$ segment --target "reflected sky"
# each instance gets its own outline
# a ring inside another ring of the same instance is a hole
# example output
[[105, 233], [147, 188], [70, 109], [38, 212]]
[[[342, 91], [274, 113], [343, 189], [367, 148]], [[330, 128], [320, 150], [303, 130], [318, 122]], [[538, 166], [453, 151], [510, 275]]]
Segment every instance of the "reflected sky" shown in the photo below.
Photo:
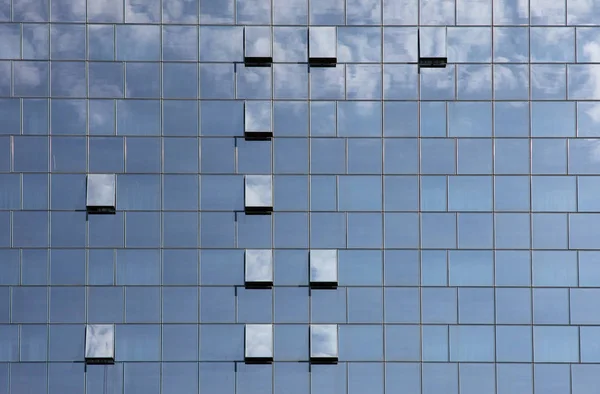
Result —
[[245, 252], [245, 281], [250, 283], [271, 282], [273, 281], [273, 258], [271, 250], [263, 250], [247, 249]]
[[[256, 394], [284, 392], [382, 393], [391, 386], [402, 392], [430, 394], [451, 390], [462, 394], [556, 392], [588, 394], [598, 386], [600, 251], [600, 144], [600, 4], [583, 0], [0, 0], [0, 392], [41, 393], [66, 387], [78, 393], [100, 394], [106, 379], [109, 393], [160, 392], [167, 394], [194, 392]], [[77, 364], [91, 353], [109, 355], [114, 345], [119, 365], [84, 372]], [[418, 45], [422, 55], [449, 58], [444, 69], [417, 69]], [[86, 205], [115, 206], [119, 213], [85, 218]], [[245, 67], [244, 56], [274, 58], [269, 67]], [[274, 366], [244, 365], [244, 357], [273, 357]], [[340, 365], [306, 365], [311, 357], [339, 358]], [[333, 67], [308, 66], [312, 57], [336, 58]], [[274, 209], [271, 216], [245, 214], [246, 207]], [[269, 140], [245, 140], [246, 133], [273, 134]], [[274, 289], [260, 289], [247, 282], [273, 282]], [[320, 290], [315, 282], [338, 287]], [[108, 325], [87, 327], [87, 321]]]
[[273, 326], [268, 324], [247, 324], [245, 327], [245, 358], [269, 358], [273, 357]]

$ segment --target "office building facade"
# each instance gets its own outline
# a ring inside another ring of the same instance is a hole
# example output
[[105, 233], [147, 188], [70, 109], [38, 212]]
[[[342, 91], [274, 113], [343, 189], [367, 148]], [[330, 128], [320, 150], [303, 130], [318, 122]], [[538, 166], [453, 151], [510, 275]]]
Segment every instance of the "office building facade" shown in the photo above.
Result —
[[0, 394], [592, 394], [600, 388], [600, 25], [600, 5], [586, 0], [55, 0], [0, 0]]

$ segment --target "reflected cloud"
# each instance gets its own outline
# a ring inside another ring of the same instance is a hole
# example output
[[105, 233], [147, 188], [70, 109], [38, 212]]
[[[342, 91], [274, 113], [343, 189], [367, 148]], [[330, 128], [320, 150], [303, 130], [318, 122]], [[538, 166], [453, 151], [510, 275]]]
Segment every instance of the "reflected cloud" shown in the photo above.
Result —
[[349, 99], [357, 99], [362, 100], [367, 99], [380, 99], [382, 94], [381, 89], [381, 66], [379, 65], [352, 64], [346, 66], [346, 75], [347, 97]]
[[347, 24], [358, 24], [363, 25], [381, 24], [381, 10], [380, 8], [381, 0], [347, 0], [346, 9]]
[[273, 256], [271, 250], [251, 250], [249, 249], [245, 251], [245, 281], [248, 282], [258, 283], [263, 282], [273, 282]]
[[455, 65], [450, 65], [444, 69], [421, 69], [420, 77], [421, 79], [421, 99], [430, 100], [453, 100], [455, 97]]
[[52, 96], [69, 97], [86, 97], [86, 78], [85, 63], [81, 62], [53, 62], [51, 70], [51, 92]]
[[[417, 33], [417, 28], [412, 27], [408, 28], [398, 27], [388, 27], [384, 29], [384, 62], [416, 62], [418, 58]], [[432, 45], [430, 38], [426, 45]]]
[[529, 0], [493, 0], [494, 22], [496, 24], [517, 24], [519, 25], [528, 24], [529, 18]]
[[423, 25], [455, 25], [455, 0], [421, 0], [420, 3], [421, 7], [420, 12], [420, 23]]
[[313, 25], [339, 25], [345, 23], [344, 12], [344, 0], [322, 0], [318, 1], [309, 1], [309, 8], [310, 16], [309, 23]]
[[132, 61], [160, 61], [161, 37], [160, 26], [144, 25], [118, 25], [116, 29], [117, 53], [117, 60]]
[[51, 0], [51, 15], [52, 21], [71, 22], [85, 22], [86, 16], [86, 0]]
[[424, 57], [435, 57], [439, 56], [443, 57], [447, 56], [447, 29], [440, 27], [425, 27], [420, 29], [420, 55]]
[[562, 0], [530, 0], [530, 15], [532, 24], [547, 25], [564, 25], [565, 23], [566, 2]]
[[246, 175], [245, 180], [245, 207], [273, 207], [272, 188], [272, 177], [269, 175]]
[[492, 97], [492, 71], [491, 66], [485, 65], [466, 65], [458, 67], [458, 99], [465, 100], [490, 100]]
[[391, 65], [384, 65], [384, 85], [383, 90], [385, 99], [412, 100], [416, 100], [418, 91], [418, 81], [419, 75], [416, 65], [410, 65], [395, 64]]
[[85, 358], [101, 358], [114, 359], [114, 325], [99, 325], [87, 325], [86, 330]]
[[526, 65], [494, 65], [494, 95], [495, 99], [523, 100], [528, 99], [529, 93], [529, 67]]
[[123, 9], [123, 0], [99, 0], [95, 1], [87, 1], [87, 10], [88, 22], [111, 23], [120, 23], [124, 22]]
[[48, 17], [49, 9], [49, 0], [13, 0], [13, 20], [21, 22], [46, 22], [50, 19]]
[[273, 327], [269, 324], [247, 324], [245, 327], [245, 358], [273, 358]]
[[198, 19], [197, 0], [163, 0], [163, 23], [183, 23], [196, 24]]
[[89, 174], [87, 180], [87, 190], [86, 205], [89, 207], [115, 207], [115, 174]]
[[25, 24], [23, 27], [23, 42], [22, 40], [23, 59], [48, 59], [49, 53], [49, 25], [45, 24]]
[[200, 7], [200, 22], [210, 24], [233, 23], [234, 19], [234, 0], [200, 0], [199, 9]]
[[272, 109], [270, 101], [245, 101], [245, 127], [247, 132], [268, 132], [272, 130]]
[[500, 27], [494, 29], [494, 60], [497, 62], [528, 62], [529, 58], [529, 29], [522, 27]]
[[531, 65], [531, 75], [532, 99], [566, 99], [566, 69], [565, 65], [558, 65]]
[[381, 62], [381, 29], [373, 27], [338, 27], [338, 62]]
[[311, 68], [310, 73], [311, 90], [310, 94], [312, 99], [317, 99], [340, 100], [344, 99], [345, 93], [345, 66], [337, 64], [336, 67], [324, 68]]
[[257, 0], [237, 0], [237, 6], [236, 10], [237, 22], [241, 24], [271, 24], [271, 1]]
[[194, 26], [163, 26], [163, 33], [162, 41], [163, 51], [163, 60], [174, 61], [196, 61], [198, 57], [198, 29]]
[[457, 14], [457, 24], [462, 25], [489, 25], [491, 21], [492, 0], [456, 0]]
[[86, 34], [84, 25], [51, 25], [51, 59], [76, 60], [85, 60], [86, 56]]
[[448, 62], [490, 62], [491, 58], [491, 28], [485, 27], [450, 27], [447, 29], [448, 43]]
[[240, 26], [201, 26], [199, 34], [200, 36], [200, 61], [218, 61], [231, 62], [243, 60], [243, 28]]
[[563, 27], [558, 27], [554, 28], [530, 28], [531, 54], [531, 58], [532, 62], [570, 62], [574, 61], [574, 48], [575, 38], [574, 29]]
[[160, 0], [125, 0], [125, 19], [126, 23], [156, 23], [160, 22]]
[[310, 265], [310, 282], [316, 282], [337, 283], [338, 279], [338, 255], [337, 250], [319, 250], [315, 249], [310, 251], [309, 261]]
[[[34, 96], [47, 96], [49, 89], [49, 62], [36, 62], [22, 61], [22, 62], [13, 62], [14, 82], [15, 95]], [[8, 73], [8, 78], [10, 78], [10, 73]]]
[[311, 358], [338, 358], [338, 329], [337, 325], [310, 325], [310, 336]]
[[569, 0], [567, 3], [567, 24], [572, 25], [588, 25], [597, 24], [600, 16], [600, 4], [593, 0]]
[[418, 0], [383, 0], [384, 13], [383, 14], [383, 23], [386, 24], [409, 25], [416, 25], [418, 21]]
[[274, 27], [273, 55], [275, 62], [306, 62], [308, 54], [307, 32], [307, 28], [291, 27]]
[[271, 57], [272, 55], [271, 48], [272, 50], [272, 45], [271, 28], [264, 26], [249, 26], [245, 28], [245, 57]]

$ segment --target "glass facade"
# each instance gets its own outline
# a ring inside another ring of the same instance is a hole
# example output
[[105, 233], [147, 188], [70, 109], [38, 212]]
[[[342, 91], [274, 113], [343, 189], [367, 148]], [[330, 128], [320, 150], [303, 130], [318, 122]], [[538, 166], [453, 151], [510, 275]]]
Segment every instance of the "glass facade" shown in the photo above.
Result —
[[0, 0], [0, 394], [592, 394], [600, 385], [600, 3], [589, 0], [86, 0]]

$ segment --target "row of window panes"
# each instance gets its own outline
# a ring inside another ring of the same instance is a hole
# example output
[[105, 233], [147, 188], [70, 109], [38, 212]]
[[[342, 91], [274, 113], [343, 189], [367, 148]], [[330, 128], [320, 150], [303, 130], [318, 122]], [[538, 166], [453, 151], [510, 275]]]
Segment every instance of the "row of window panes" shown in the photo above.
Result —
[[[196, 61], [241, 62], [248, 55], [271, 57], [276, 61], [306, 62], [308, 56], [335, 58], [338, 52], [340, 62], [381, 62], [383, 56], [383, 62], [417, 62], [417, 27], [340, 27], [230, 26], [176, 26], [136, 25], [33, 24], [1, 23], [0, 38], [6, 44], [0, 50], [0, 59], [29, 59], [129, 61]], [[490, 27], [448, 26], [444, 27], [420, 27], [421, 56], [449, 56], [449, 62], [495, 62], [527, 62], [530, 57], [532, 62], [598, 62], [585, 48], [598, 43], [599, 27], [589, 27]], [[227, 37], [231, 43], [225, 48], [217, 44]], [[478, 42], [470, 41], [465, 37], [478, 35]], [[67, 38], [71, 46], [60, 45]]]
[[[554, 326], [514, 326], [471, 325], [431, 326], [407, 325], [397, 326], [339, 325], [339, 361], [399, 361], [506, 362], [597, 363], [600, 359], [597, 349], [600, 327]], [[253, 357], [257, 338], [247, 334], [244, 344], [244, 330], [250, 334], [249, 328], [266, 328], [268, 334], [263, 348], [269, 353], [268, 358], [284, 361], [308, 361], [309, 349], [312, 356], [338, 358], [337, 325], [311, 325], [311, 338], [309, 342], [308, 326], [262, 325], [204, 325], [199, 329], [199, 325], [163, 325], [116, 325], [114, 348], [116, 361], [235, 361]], [[1, 326], [2, 361], [82, 361], [84, 354], [84, 325], [20, 326]], [[320, 350], [325, 356], [315, 353]], [[19, 330], [21, 338], [19, 347]]]
[[[419, 218], [408, 213], [420, 210], [425, 216], [438, 212], [486, 213], [491, 224], [494, 209], [499, 220], [510, 218], [509, 213], [521, 213], [520, 219], [524, 220], [531, 209], [536, 217], [543, 212], [597, 212], [599, 205], [595, 198], [600, 182], [597, 176], [455, 176], [327, 176], [323, 175], [303, 176], [273, 176], [272, 192], [265, 186], [265, 198], [271, 197], [276, 213], [273, 220], [266, 218], [250, 218], [243, 214], [245, 195], [244, 179], [242, 175], [160, 175], [124, 174], [117, 176], [117, 188], [110, 195], [116, 195], [117, 210], [126, 210], [131, 220], [146, 218], [148, 222], [160, 223], [160, 213], [138, 211], [203, 211], [196, 220], [215, 220], [219, 216], [224, 219], [250, 223], [281, 226], [294, 218], [308, 226], [308, 216], [315, 220], [337, 217], [345, 223], [345, 212], [358, 219], [355, 213], [378, 212], [387, 216], [391, 222], [401, 211], [413, 219]], [[78, 212], [58, 212], [63, 210], [74, 211], [86, 209], [85, 174], [52, 174], [49, 187], [48, 174], [0, 174], [0, 210], [15, 210], [13, 221], [18, 223], [21, 217], [44, 218], [49, 213], [31, 211], [52, 209], [51, 215], [78, 217]], [[270, 175], [247, 175], [253, 177], [271, 179]], [[9, 216], [3, 216], [3, 220], [9, 221]], [[20, 208], [31, 212], [18, 212]], [[230, 211], [218, 213], [209, 211]], [[124, 221], [121, 216], [116, 221]]]
[[[338, 250], [338, 280], [340, 286], [519, 286], [600, 287], [600, 252], [588, 251], [504, 251], [384, 250]], [[3, 262], [0, 272], [0, 285], [130, 285], [165, 285], [244, 286], [244, 250], [214, 250], [170, 249], [158, 250], [130, 249], [91, 249], [86, 251], [82, 249], [54, 249], [50, 252], [44, 249], [0, 249], [0, 258]], [[288, 250], [274, 249], [273, 254], [273, 277], [275, 286], [307, 286], [309, 282], [309, 252], [305, 250]], [[234, 288], [214, 289], [205, 288], [203, 299], [211, 292], [233, 298]], [[479, 275], [470, 276], [474, 266], [480, 268]], [[553, 276], [552, 272], [561, 272], [560, 276]], [[121, 289], [110, 290], [120, 294]], [[366, 261], [370, 269], [364, 269]], [[533, 283], [531, 278], [533, 261]]]
[[[212, 324], [227, 323], [310, 323], [393, 324], [460, 324], [565, 325], [569, 324], [600, 325], [598, 289], [536, 288], [466, 288], [395, 288], [367, 288], [353, 287], [334, 290], [314, 290], [310, 295], [307, 288], [277, 288], [273, 291], [261, 289], [239, 289], [236, 296], [234, 288], [216, 287], [198, 289], [193, 287], [90, 287], [87, 291], [82, 287], [32, 287], [16, 287], [11, 290], [0, 286], [0, 323], [82, 323], [86, 321], [97, 323], [204, 323]], [[294, 309], [287, 308], [293, 303]]]
[[[98, 394], [106, 392], [112, 394], [146, 392], [168, 394], [177, 394], [183, 392], [215, 392], [226, 394], [269, 394], [319, 394], [368, 392], [375, 394], [389, 393], [399, 389], [411, 394], [435, 394], [443, 390], [450, 394], [478, 394], [482, 392], [502, 394], [522, 393], [541, 394], [558, 390], [562, 393], [586, 394], [596, 389], [600, 370], [598, 365], [537, 364], [523, 363], [508, 364], [476, 363], [424, 363], [396, 362], [378, 363], [354, 362], [312, 367], [305, 363], [276, 363], [272, 366], [236, 364], [232, 362], [219, 363], [203, 362], [140, 363], [129, 362], [105, 368], [90, 368], [84, 373], [82, 366], [72, 363], [24, 363], [0, 364], [0, 389], [8, 392], [8, 383], [10, 378], [12, 393], [31, 392], [48, 392], [52, 394]], [[106, 391], [103, 383], [108, 380]]]
[[[52, 181], [70, 178], [75, 181], [81, 174], [55, 175], [59, 173], [109, 172], [116, 173], [127, 172], [133, 174], [116, 176], [124, 184], [134, 180], [147, 185], [159, 186], [161, 181], [160, 173], [181, 174], [163, 176], [164, 182], [178, 183], [179, 178], [196, 185], [219, 185], [238, 190], [243, 178], [235, 174], [297, 174], [302, 176], [275, 176], [276, 181], [296, 184], [299, 189], [309, 180], [332, 184], [327, 190], [339, 182], [341, 187], [359, 182], [381, 183], [381, 176], [333, 176], [338, 175], [412, 175], [416, 181], [416, 175], [462, 175], [445, 177], [422, 177], [422, 183], [427, 179], [440, 179], [431, 184], [472, 182], [492, 185], [492, 177], [469, 177], [464, 175], [534, 175], [533, 185], [545, 183], [546, 176], [535, 177], [535, 175], [597, 175], [599, 167], [596, 152], [600, 139], [461, 139], [371, 138], [276, 138], [272, 141], [249, 141], [220, 138], [180, 138], [98, 137], [52, 137], [16, 136], [11, 139], [0, 137], [0, 150], [7, 153], [0, 161], [0, 174], [8, 184], [1, 188], [8, 194], [13, 194], [12, 187], [20, 182], [20, 174], [4, 174], [10, 172], [53, 172]], [[575, 187], [575, 177], [550, 177]], [[593, 188], [595, 176], [577, 178]], [[46, 174], [30, 175], [25, 174], [23, 180], [43, 176], [47, 178]], [[200, 171], [204, 176], [182, 174], [196, 174]]]
[[391, 64], [382, 66], [365, 64], [339, 65], [335, 67], [313, 68], [308, 72], [306, 65], [292, 64], [275, 64], [272, 68], [210, 64], [201, 65], [178, 63], [166, 63], [161, 67], [160, 63], [85, 62], [13, 62], [13, 76], [11, 85], [11, 62], [0, 62], [0, 70], [7, 75], [0, 82], [0, 96], [76, 98], [118, 98], [145, 99], [162, 97], [168, 99], [268, 99], [365, 100], [489, 100], [493, 98], [499, 100], [594, 100], [600, 97], [593, 87], [593, 78], [600, 66], [583, 64], [573, 65], [495, 65], [493, 73], [490, 65], [449, 66], [445, 69], [425, 70], [418, 74], [416, 65]]
[[[308, 102], [275, 102], [271, 125], [270, 104], [266, 102], [247, 105], [246, 108], [258, 105], [261, 119], [260, 124], [255, 123], [256, 114], [246, 113], [246, 128], [244, 124], [244, 101], [194, 101], [124, 100], [108, 100], [90, 101], [90, 114], [87, 100], [52, 100], [51, 110], [47, 100], [25, 99], [0, 99], [0, 113], [5, 121], [2, 134], [48, 134], [50, 124], [53, 135], [87, 135], [86, 118], [90, 115], [90, 135], [115, 135], [115, 124], [119, 135], [134, 136], [164, 136], [243, 137], [245, 131], [273, 131], [275, 136], [308, 137], [309, 125], [314, 137], [372, 137], [416, 137], [418, 129], [416, 102], [345, 101], [336, 102], [311, 102], [311, 122], [309, 122]], [[493, 137], [529, 137], [541, 137], [598, 137], [597, 124], [593, 117], [595, 104], [587, 103], [535, 101], [531, 103], [531, 120], [529, 104], [522, 102], [476, 102], [452, 102], [447, 104], [436, 102], [421, 103], [421, 137]], [[283, 125], [287, 122], [292, 126], [285, 131]], [[53, 121], [47, 122], [50, 113]], [[198, 120], [201, 111], [203, 120]]]
[[[142, 247], [151, 248], [193, 248], [201, 246], [205, 248], [307, 248], [320, 249], [381, 249], [385, 246], [390, 248], [469, 249], [599, 249], [597, 240], [600, 235], [598, 214], [585, 214], [547, 213], [498, 215], [499, 225], [494, 226], [494, 215], [490, 213], [395, 213], [310, 213], [278, 213], [272, 221], [271, 215], [237, 215], [233, 212], [165, 212], [161, 214], [139, 214], [126, 231], [123, 213], [86, 220], [86, 212], [58, 212], [16, 211], [12, 213], [0, 211], [0, 247], [46, 248], [50, 246], [69, 248], [85, 247], [102, 248]], [[270, 214], [269, 208], [261, 205], [255, 208]]]
[[[32, 21], [81, 22], [85, 21], [105, 23], [141, 22], [148, 23], [168, 23], [271, 24], [297, 24], [306, 25], [310, 20], [310, 24], [397, 24], [414, 25], [418, 23], [435, 25], [474, 24], [496, 24], [528, 24], [537, 25], [594, 24], [592, 5], [581, 6], [574, 1], [550, 3], [536, 1], [529, 6], [517, 8], [511, 1], [503, 0], [487, 1], [478, 4], [477, 13], [472, 12], [472, 3], [465, 0], [459, 0], [442, 5], [442, 1], [420, 4], [416, 0], [408, 1], [388, 0], [382, 2], [370, 0], [367, 6], [359, 0], [296, 1], [293, 6], [281, 0], [259, 6], [248, 0], [228, 0], [216, 3], [209, 0], [195, 1], [182, 5], [174, 0], [165, 0], [162, 5], [158, 0], [150, 1], [143, 7], [135, 7], [134, 1], [110, 0], [105, 7], [86, 9], [85, 1], [80, 0], [63, 4], [57, 0], [50, 8], [45, 1], [26, 2], [15, 0], [11, 11], [10, 2], [4, 2], [0, 7], [0, 21]], [[432, 16], [428, 10], [432, 7], [440, 9]]]

